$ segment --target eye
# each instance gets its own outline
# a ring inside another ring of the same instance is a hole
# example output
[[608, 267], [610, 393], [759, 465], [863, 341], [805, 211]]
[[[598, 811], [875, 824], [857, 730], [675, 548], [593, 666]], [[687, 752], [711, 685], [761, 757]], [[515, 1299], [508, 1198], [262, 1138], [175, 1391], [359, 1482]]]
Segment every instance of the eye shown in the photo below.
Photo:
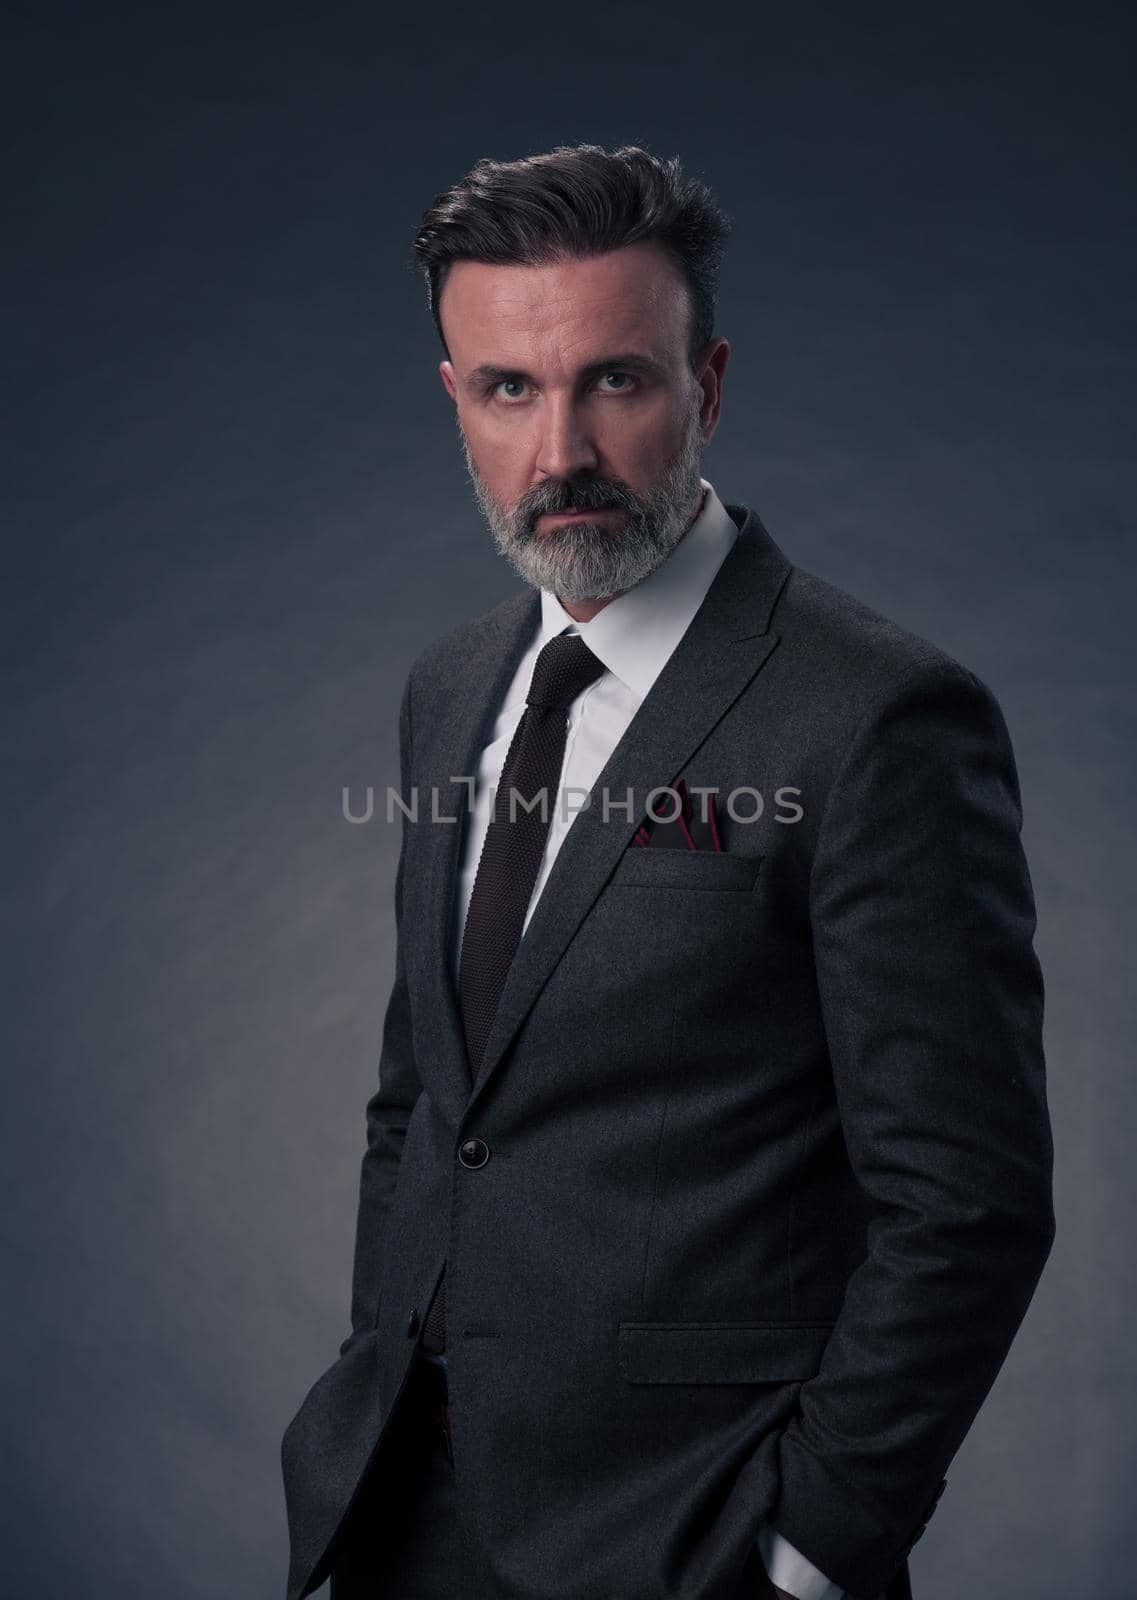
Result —
[[634, 376], [625, 372], [611, 371], [603, 374], [601, 383], [610, 378], [622, 380], [622, 386], [617, 389], [607, 389], [607, 393], [622, 393], [629, 392], [629, 387], [634, 387], [635, 381]]
[[[507, 404], [516, 403], [524, 399], [527, 386], [525, 380], [519, 377], [509, 377], [490, 384], [487, 391], [491, 397], [503, 401]], [[637, 387], [637, 380], [632, 374], [614, 369], [603, 374], [599, 380], [602, 392], [610, 394], [624, 394], [634, 392]], [[616, 386], [608, 387], [609, 380], [614, 380]]]
[[[508, 386], [512, 386], [517, 389], [524, 389], [524, 380], [517, 378], [507, 378], [491, 386], [491, 393], [497, 396], [499, 391], [504, 389]], [[500, 395], [499, 397], [507, 400], [520, 399], [520, 395]]]

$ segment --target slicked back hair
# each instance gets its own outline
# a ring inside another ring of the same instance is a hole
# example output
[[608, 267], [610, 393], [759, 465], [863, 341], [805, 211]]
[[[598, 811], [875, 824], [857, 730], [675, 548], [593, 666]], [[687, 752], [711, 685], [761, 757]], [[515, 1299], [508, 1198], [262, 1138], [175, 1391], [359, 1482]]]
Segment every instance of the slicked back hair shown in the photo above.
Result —
[[507, 162], [483, 158], [451, 189], [437, 196], [423, 217], [413, 245], [414, 264], [426, 279], [430, 309], [445, 353], [450, 358], [439, 313], [440, 298], [451, 265], [460, 259], [492, 264], [533, 265], [600, 254], [643, 241], [654, 241], [666, 251], [687, 284], [691, 309], [687, 357], [693, 370], [713, 334], [718, 273], [731, 225], [705, 185], [684, 175], [678, 157], [663, 161], [639, 146], [627, 145], [610, 152], [595, 144], [578, 144]]

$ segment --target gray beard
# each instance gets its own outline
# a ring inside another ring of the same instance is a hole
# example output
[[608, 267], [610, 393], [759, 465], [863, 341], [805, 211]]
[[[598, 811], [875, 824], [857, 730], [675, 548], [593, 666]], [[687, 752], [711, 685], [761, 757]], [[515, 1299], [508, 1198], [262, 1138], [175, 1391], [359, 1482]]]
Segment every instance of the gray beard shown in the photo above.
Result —
[[491, 496], [474, 463], [459, 421], [462, 445], [478, 505], [489, 526], [497, 548], [524, 581], [571, 603], [611, 597], [635, 586], [663, 564], [686, 532], [701, 491], [700, 476], [702, 452], [698, 408], [694, 407], [681, 448], [657, 486], [643, 498], [618, 479], [579, 479], [571, 485], [577, 508], [584, 510], [606, 504], [619, 505], [625, 513], [621, 527], [614, 528], [602, 521], [585, 520], [551, 527], [547, 532], [538, 532], [533, 523], [543, 511], [567, 509], [563, 484], [542, 485], [529, 492], [510, 513]]

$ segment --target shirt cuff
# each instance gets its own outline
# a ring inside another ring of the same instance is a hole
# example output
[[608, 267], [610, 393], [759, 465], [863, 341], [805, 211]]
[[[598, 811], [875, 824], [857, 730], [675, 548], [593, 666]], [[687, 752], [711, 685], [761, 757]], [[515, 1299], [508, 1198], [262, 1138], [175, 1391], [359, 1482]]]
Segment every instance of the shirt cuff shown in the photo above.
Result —
[[787, 1540], [768, 1524], [761, 1524], [757, 1539], [759, 1551], [771, 1582], [799, 1600], [844, 1600], [845, 1591], [835, 1584]]

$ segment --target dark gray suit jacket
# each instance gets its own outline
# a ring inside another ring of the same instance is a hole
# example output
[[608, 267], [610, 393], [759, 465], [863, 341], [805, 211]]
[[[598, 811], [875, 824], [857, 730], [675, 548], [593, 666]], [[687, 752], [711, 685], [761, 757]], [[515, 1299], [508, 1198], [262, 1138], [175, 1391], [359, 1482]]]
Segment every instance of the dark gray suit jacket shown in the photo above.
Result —
[[[503, 1600], [730, 1600], [764, 1518], [853, 1596], [875, 1596], [900, 1572], [1023, 1318], [1053, 1240], [1052, 1159], [1041, 1037], [1043, 998], [1016, 769], [1005, 722], [990, 690], [950, 656], [789, 562], [750, 509], [727, 505], [741, 532], [699, 609], [567, 834], [512, 967], [476, 1082], [471, 1090], [448, 948], [461, 826], [430, 821], [431, 785], [442, 817], [464, 815], [465, 791], [504, 691], [539, 620], [539, 596], [528, 588], [429, 647], [412, 666], [400, 713], [402, 795], [420, 794], [420, 821], [406, 822], [396, 883], [397, 959], [363, 1161], [349, 1338], [288, 1425], [281, 1448], [291, 1542], [290, 1600], [322, 1583], [410, 1365], [420, 1322], [446, 1260], [449, 1374], [459, 1492]], [[649, 790], [679, 777], [720, 791], [758, 789], [767, 807], [756, 823], [726, 819], [725, 854], [629, 846]], [[457, 1161], [459, 1143], [476, 1135], [491, 1153], [477, 1169]], [[601, 786], [617, 801], [632, 787], [637, 814], [600, 812]]]

